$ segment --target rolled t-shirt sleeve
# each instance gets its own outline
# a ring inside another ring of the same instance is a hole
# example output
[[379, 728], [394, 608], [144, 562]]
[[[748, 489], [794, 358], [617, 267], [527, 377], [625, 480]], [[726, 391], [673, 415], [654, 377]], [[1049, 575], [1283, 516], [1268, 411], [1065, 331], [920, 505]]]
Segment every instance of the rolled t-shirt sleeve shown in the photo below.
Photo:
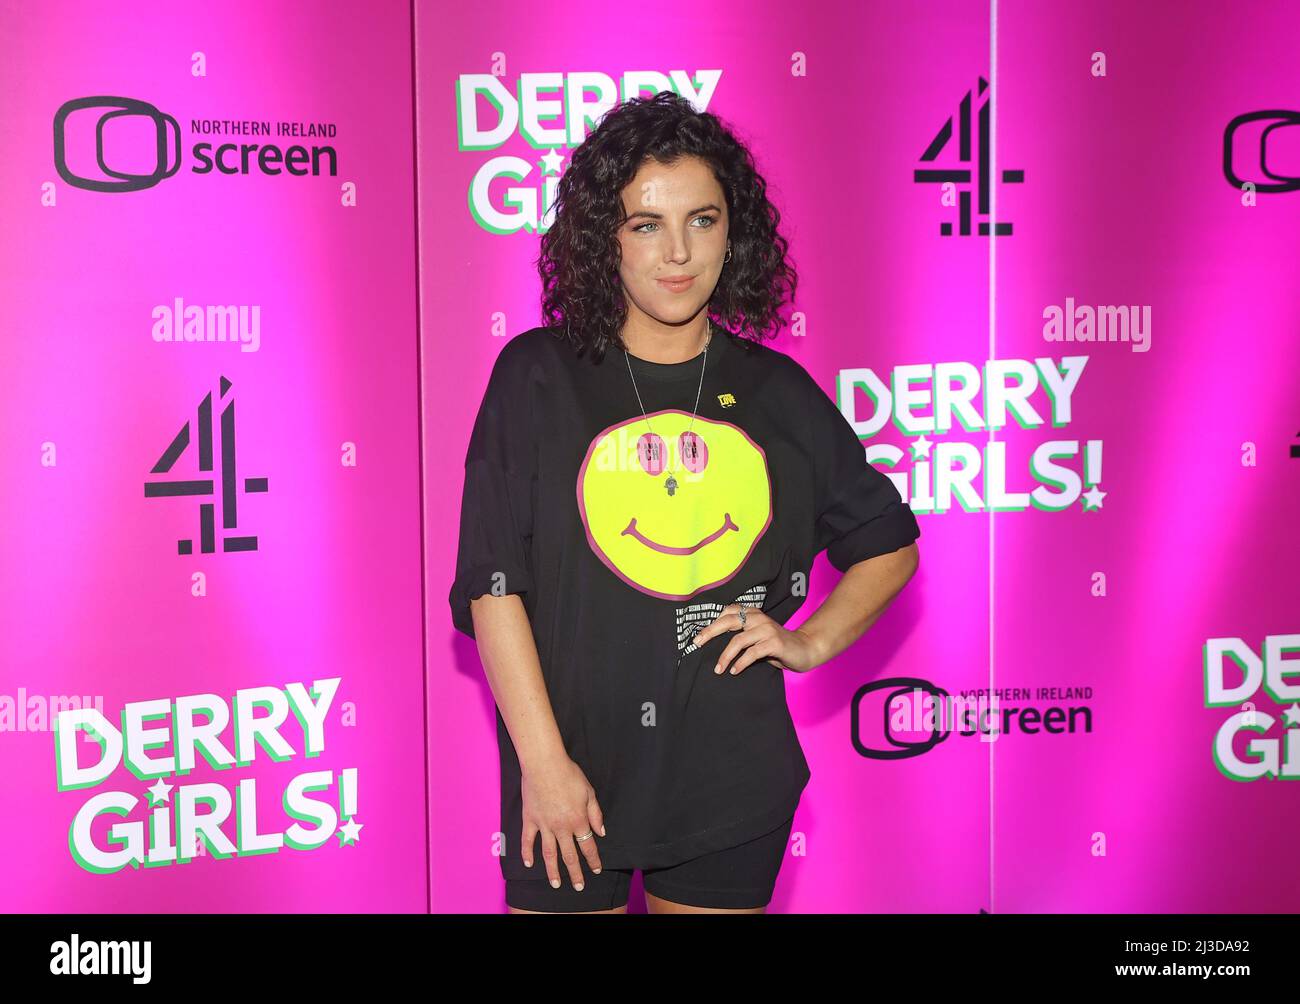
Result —
[[857, 562], [901, 549], [920, 537], [920, 530], [911, 508], [902, 498], [890, 479], [866, 460], [865, 446], [837, 406], [809, 376], [811, 399], [808, 409], [812, 439], [816, 525], [816, 553], [826, 550], [828, 561], [842, 573]]
[[448, 596], [455, 629], [475, 638], [469, 601], [483, 595], [527, 594], [535, 587], [530, 555], [533, 530], [533, 503], [536, 473], [536, 428], [530, 417], [531, 389], [528, 368], [517, 350], [521, 347], [507, 343], [498, 356], [478, 412], [465, 457], [455, 577]]

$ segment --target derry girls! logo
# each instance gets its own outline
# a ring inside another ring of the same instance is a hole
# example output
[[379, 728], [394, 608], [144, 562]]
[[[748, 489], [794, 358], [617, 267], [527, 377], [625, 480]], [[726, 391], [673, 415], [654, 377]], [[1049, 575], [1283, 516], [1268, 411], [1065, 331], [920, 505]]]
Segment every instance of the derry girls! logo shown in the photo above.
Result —
[[721, 76], [721, 70], [699, 70], [693, 75], [684, 70], [625, 72], [617, 81], [602, 72], [548, 72], [519, 74], [512, 94], [503, 81], [507, 74], [505, 55], [497, 53], [490, 73], [462, 74], [455, 83], [458, 148], [461, 152], [500, 151], [517, 133], [534, 151], [523, 157], [499, 152], [483, 161], [469, 181], [468, 203], [472, 216], [483, 229], [494, 234], [508, 234], [523, 230], [536, 234], [549, 227], [561, 168], [566, 159], [558, 150], [579, 146], [585, 139], [589, 128], [616, 104], [646, 92], [675, 91], [688, 99], [699, 112], [707, 111]]
[[[232, 786], [217, 782], [168, 783], [166, 778], [190, 774], [200, 754], [214, 770], [250, 767], [259, 753], [281, 763], [298, 756], [317, 757], [325, 750], [325, 719], [341, 680], [333, 678], [314, 681], [309, 691], [302, 683], [239, 690], [231, 705], [214, 693], [125, 704], [120, 717], [120, 728], [93, 707], [61, 711], [56, 721], [56, 765], [59, 791], [86, 790], [103, 784], [121, 763], [142, 783], [143, 793], [120, 790], [101, 791], [86, 800], [76, 812], [69, 828], [69, 849], [76, 862], [89, 873], [110, 874], [125, 866], [188, 864], [201, 845], [217, 859], [278, 852], [284, 845], [297, 850], [315, 850], [337, 833], [341, 847], [356, 843], [362, 824], [357, 822], [357, 768], [309, 771], [293, 777], [280, 793], [283, 812], [294, 821], [280, 832], [264, 832], [259, 828], [257, 778], [245, 777]], [[80, 763], [78, 732], [98, 741], [98, 755], [93, 763]], [[117, 815], [102, 838], [92, 834], [98, 817]], [[282, 729], [291, 711], [297, 727]], [[232, 728], [233, 753], [223, 737]]]
[[[867, 447], [866, 460], [886, 470], [910, 459], [912, 472], [888, 473], [900, 495], [916, 513], [945, 513], [956, 503], [966, 511], [1018, 512], [1030, 507], [1056, 513], [1081, 502], [1083, 511], [1100, 511], [1107, 492], [1101, 490], [1103, 441], [1054, 438], [1040, 443], [1028, 457], [1028, 475], [1011, 469], [1006, 442], [991, 440], [979, 445], [967, 442], [938, 442], [928, 437], [948, 434], [956, 421], [966, 433], [1000, 429], [1013, 422], [1026, 429], [1067, 427], [1073, 420], [1073, 397], [1089, 357], [1066, 356], [1057, 361], [1049, 358], [989, 360], [980, 370], [968, 362], [900, 365], [889, 376], [888, 384], [870, 368], [841, 370], [837, 379], [837, 405], [862, 439], [873, 436], [891, 420], [904, 437], [912, 437], [910, 458], [894, 445], [880, 444]], [[870, 417], [859, 417], [857, 388], [874, 407]]]
[[[1300, 683], [1288, 683], [1286, 677], [1300, 675], [1300, 659], [1285, 657], [1300, 653], [1300, 634], [1266, 636], [1259, 655], [1241, 638], [1208, 639], [1202, 651], [1206, 708], [1237, 707], [1220, 725], [1213, 742], [1214, 762], [1221, 773], [1233, 781], [1250, 781], [1266, 778], [1289, 780], [1300, 779]], [[1255, 707], [1262, 686], [1267, 701], [1281, 710], [1279, 718]], [[1255, 733], [1243, 743], [1237, 742], [1241, 733]], [[1229, 682], [1228, 676], [1240, 676], [1240, 682]]]

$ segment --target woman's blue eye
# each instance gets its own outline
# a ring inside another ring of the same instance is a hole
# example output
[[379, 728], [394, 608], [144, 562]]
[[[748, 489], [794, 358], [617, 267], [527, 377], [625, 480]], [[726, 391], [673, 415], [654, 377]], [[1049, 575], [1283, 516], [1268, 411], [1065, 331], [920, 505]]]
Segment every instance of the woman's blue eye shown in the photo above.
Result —
[[[710, 225], [701, 229], [706, 229], [711, 228], [715, 221], [712, 217], [703, 216], [696, 218], [696, 222], [702, 220], [708, 223]], [[648, 222], [635, 227], [634, 228], [634, 232], [645, 232], [644, 227], [657, 226], [658, 224], [652, 222]]]

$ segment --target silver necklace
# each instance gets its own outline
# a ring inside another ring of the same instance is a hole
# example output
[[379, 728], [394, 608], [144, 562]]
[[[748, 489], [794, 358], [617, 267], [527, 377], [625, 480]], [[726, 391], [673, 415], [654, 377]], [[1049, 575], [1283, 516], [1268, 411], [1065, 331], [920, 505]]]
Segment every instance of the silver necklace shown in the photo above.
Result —
[[[708, 347], [712, 337], [711, 319], [706, 316], [706, 322], [708, 333], [703, 352], [703, 363], [697, 396], [687, 433], [689, 442], [689, 435], [693, 429], [694, 419], [697, 413], [705, 370], [707, 366], [707, 355]], [[639, 394], [630, 362], [630, 354], [624, 350], [629, 373], [638, 402], [643, 412], [648, 429], [653, 435], [653, 430]], [[674, 495], [679, 485], [670, 468], [665, 484], [666, 490], [670, 497]], [[652, 442], [648, 448], [654, 451], [658, 447]], [[669, 450], [670, 465], [672, 454]]]

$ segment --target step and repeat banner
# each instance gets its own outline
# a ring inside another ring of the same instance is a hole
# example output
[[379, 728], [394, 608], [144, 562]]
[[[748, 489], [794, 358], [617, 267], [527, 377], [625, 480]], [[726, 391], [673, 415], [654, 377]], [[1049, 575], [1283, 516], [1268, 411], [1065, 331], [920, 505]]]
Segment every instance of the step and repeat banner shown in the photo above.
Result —
[[[981, 3], [668, 6], [651, 17], [586, 1], [545, 10], [512, 1], [465, 9], [431, 2], [138, 4], [128, 19], [105, 6], [0, 4], [10, 58], [0, 62], [9, 143], [0, 164], [6, 228], [0, 284], [0, 472], [0, 800], [11, 819], [0, 833], [5, 911], [502, 911], [502, 848], [494, 701], [473, 641], [453, 630], [449, 612], [466, 445], [493, 361], [509, 338], [539, 324], [538, 240], [571, 153], [615, 101], [670, 89], [723, 118], [755, 153], [801, 280], [776, 347], [799, 361], [842, 409], [920, 520], [921, 569], [880, 621], [833, 662], [786, 680], [792, 714], [811, 769], [771, 909], [780, 912], [1293, 912], [1300, 873], [1284, 843], [1299, 824], [1300, 735], [1300, 350], [1294, 245], [1300, 225], [1300, 128], [1300, 71], [1291, 55], [1300, 6], [1260, 3], [1247, 19], [1209, 1], [1168, 11], [1118, 1], [1057, 6], [1020, 2]], [[831, 592], [838, 574], [820, 558], [795, 626]]]
[[1013, 714], [991, 760], [991, 889], [1002, 911], [1293, 912], [1300, 908], [1300, 867], [1287, 849], [1300, 817], [1300, 757], [1300, 354], [1295, 238], [1300, 231], [1300, 128], [1300, 85], [1300, 66], [1287, 55], [1300, 29], [1300, 3], [1264, 2], [1245, 20], [1233, 20], [1222, 5], [1040, 4], [1021, 0], [998, 5], [998, 216], [1010, 233], [995, 243], [996, 347], [1001, 366], [1021, 371], [1019, 402], [996, 437], [1006, 442], [1008, 492], [1032, 491], [1028, 504], [982, 495], [991, 523], [995, 677]]
[[427, 910], [414, 208], [408, 8], [404, 5], [260, 3], [108, 5], [4, 3], [5, 156], [0, 161], [5, 223], [0, 302], [3, 562], [0, 569], [0, 795], [9, 822], [0, 833], [0, 910], [67, 912], [420, 911]]
[[[920, 570], [895, 603], [852, 649], [810, 673], [787, 675], [791, 711], [811, 769], [771, 909], [781, 911], [1279, 911], [1299, 908], [1300, 869], [1284, 849], [1300, 820], [1300, 799], [1285, 781], [1300, 778], [1300, 458], [1295, 234], [1300, 233], [1300, 128], [1300, 71], [1290, 50], [1300, 26], [1300, 4], [1259, 4], [1243, 19], [1221, 5], [1036, 4], [998, 2], [996, 67], [992, 64], [989, 3], [657, 6], [653, 16], [589, 2], [537, 12], [520, 1], [444, 11], [417, 7], [422, 273], [430, 418], [458, 449], [426, 447], [426, 469], [461, 456], [492, 363], [506, 339], [538, 323], [537, 240], [559, 176], [606, 102], [672, 88], [731, 123], [767, 178], [802, 279], [787, 329], [774, 344], [800, 361], [857, 426], [871, 460], [892, 476], [922, 525]], [[498, 784], [492, 699], [473, 641], [452, 631], [445, 598], [452, 575], [458, 491], [427, 497], [434, 909], [500, 910]], [[838, 576], [822, 557], [797, 622], [821, 602]]]

